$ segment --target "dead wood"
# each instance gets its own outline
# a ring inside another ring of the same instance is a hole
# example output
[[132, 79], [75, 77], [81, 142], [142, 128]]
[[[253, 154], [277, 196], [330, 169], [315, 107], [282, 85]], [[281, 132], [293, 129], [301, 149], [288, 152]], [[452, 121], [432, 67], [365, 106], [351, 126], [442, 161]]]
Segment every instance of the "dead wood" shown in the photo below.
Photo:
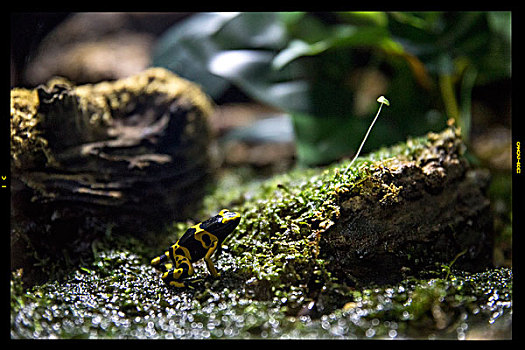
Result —
[[465, 148], [457, 129], [451, 128], [439, 134], [429, 135], [430, 144], [414, 158], [395, 157], [370, 167], [371, 175], [341, 199], [340, 220], [323, 236], [321, 252], [330, 261], [329, 269], [343, 280], [350, 282], [373, 282], [382, 283], [394, 281], [427, 268], [439, 270], [442, 263], [449, 264], [457, 257], [454, 266], [472, 270], [479, 270], [491, 264], [493, 232], [489, 201], [485, 193], [489, 183], [489, 175], [486, 171], [471, 168], [463, 155]]
[[92, 85], [74, 86], [62, 80], [56, 80], [34, 90], [14, 89], [11, 94], [12, 214], [12, 267], [20, 266], [28, 255], [57, 255], [66, 251], [70, 258], [86, 248], [94, 237], [109, 229], [126, 231], [135, 234], [175, 219], [184, 219], [198, 207], [213, 171], [209, 148], [211, 138], [206, 117], [211, 113], [211, 104], [198, 87], [163, 69], [151, 69], [130, 78]]

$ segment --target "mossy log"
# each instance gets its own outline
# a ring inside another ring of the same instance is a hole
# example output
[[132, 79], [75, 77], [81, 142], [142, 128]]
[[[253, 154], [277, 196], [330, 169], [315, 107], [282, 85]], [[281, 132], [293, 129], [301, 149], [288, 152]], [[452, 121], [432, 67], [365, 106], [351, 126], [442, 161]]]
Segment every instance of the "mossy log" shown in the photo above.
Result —
[[458, 129], [452, 126], [439, 133], [433, 133], [376, 151], [359, 158], [349, 168], [349, 160], [321, 169], [298, 169], [256, 185], [227, 191], [228, 196], [233, 199], [228, 207], [242, 213], [242, 221], [225, 243], [237, 278], [244, 278], [243, 288], [250, 297], [261, 300], [271, 300], [277, 296], [285, 299], [289, 314], [294, 315], [312, 312], [310, 301], [319, 310], [341, 306], [340, 292], [373, 284], [392, 284], [408, 277], [434, 276], [451, 266], [473, 272], [492, 266], [493, 223], [486, 191], [489, 183], [489, 172], [470, 166], [464, 153], [466, 149]]
[[[213, 169], [209, 151], [210, 139], [207, 117], [211, 112], [211, 103], [197, 86], [163, 69], [154, 68], [132, 77], [112, 82], [105, 82], [93, 85], [73, 86], [64, 80], [56, 79], [33, 90], [13, 89], [11, 95], [12, 239], [13, 267], [19, 266], [29, 247], [38, 254], [63, 251], [65, 246], [71, 257], [96, 235], [110, 227], [136, 233], [174, 219], [182, 219], [198, 206]], [[76, 241], [72, 249], [66, 245]]]
[[430, 133], [428, 137], [429, 142], [423, 150], [406, 159], [401, 155], [381, 161], [368, 169], [369, 174], [357, 183], [352, 190], [344, 193], [339, 198], [340, 214], [338, 219], [330, 229], [322, 235], [320, 243], [321, 253], [329, 262], [329, 270], [344, 281], [387, 283], [415, 273], [436, 263], [455, 264], [470, 271], [477, 271], [491, 264], [493, 242], [490, 203], [485, 193], [489, 183], [489, 173], [481, 169], [472, 169], [463, 155], [465, 147], [461, 140], [459, 129], [450, 128], [439, 134]]

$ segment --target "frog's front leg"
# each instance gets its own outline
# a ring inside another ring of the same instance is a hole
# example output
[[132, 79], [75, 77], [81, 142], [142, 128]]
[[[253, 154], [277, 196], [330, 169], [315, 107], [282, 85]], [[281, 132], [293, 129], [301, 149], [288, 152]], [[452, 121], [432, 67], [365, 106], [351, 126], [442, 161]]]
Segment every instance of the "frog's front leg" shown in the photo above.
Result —
[[220, 275], [217, 271], [213, 264], [212, 260], [211, 262], [211, 257], [217, 249], [219, 245], [218, 241], [216, 240], [212, 242], [212, 243], [204, 258], [205, 261], [208, 269], [210, 273], [211, 273], [213, 277], [219, 277]]

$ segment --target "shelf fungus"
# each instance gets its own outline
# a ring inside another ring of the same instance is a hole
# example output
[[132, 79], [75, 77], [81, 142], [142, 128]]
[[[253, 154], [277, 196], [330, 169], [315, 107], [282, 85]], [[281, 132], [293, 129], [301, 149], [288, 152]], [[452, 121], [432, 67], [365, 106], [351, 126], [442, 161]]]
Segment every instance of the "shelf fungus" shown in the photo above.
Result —
[[71, 257], [97, 235], [111, 227], [132, 232], [139, 232], [173, 219], [184, 218], [198, 206], [213, 172], [210, 149], [211, 139], [207, 119], [213, 108], [206, 95], [196, 85], [160, 68], [152, 68], [134, 76], [115, 81], [76, 86], [63, 79], [57, 78], [32, 90], [16, 88], [11, 91], [11, 114], [12, 228], [11, 239], [13, 268], [23, 266], [28, 254], [37, 255], [68, 252]]

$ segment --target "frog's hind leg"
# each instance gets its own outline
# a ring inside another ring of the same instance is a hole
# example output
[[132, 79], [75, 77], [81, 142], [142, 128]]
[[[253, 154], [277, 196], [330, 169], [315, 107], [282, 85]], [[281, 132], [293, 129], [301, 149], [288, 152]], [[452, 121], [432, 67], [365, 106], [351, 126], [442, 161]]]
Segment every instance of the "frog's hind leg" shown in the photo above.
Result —
[[183, 257], [177, 257], [175, 264], [175, 266], [166, 271], [162, 276], [163, 281], [169, 285], [177, 287], [187, 287], [184, 280], [190, 276], [193, 275], [194, 271], [193, 267], [191, 263], [187, 258]]
[[169, 260], [169, 251], [166, 251], [165, 253], [151, 260], [151, 265], [160, 270], [164, 271], [166, 270], [164, 266]]
[[171, 285], [177, 287], [185, 287], [184, 278], [188, 276], [188, 272], [187, 274], [188, 269], [183, 267], [178, 267], [180, 268], [172, 268], [165, 272], [162, 276], [162, 278], [166, 284]]

